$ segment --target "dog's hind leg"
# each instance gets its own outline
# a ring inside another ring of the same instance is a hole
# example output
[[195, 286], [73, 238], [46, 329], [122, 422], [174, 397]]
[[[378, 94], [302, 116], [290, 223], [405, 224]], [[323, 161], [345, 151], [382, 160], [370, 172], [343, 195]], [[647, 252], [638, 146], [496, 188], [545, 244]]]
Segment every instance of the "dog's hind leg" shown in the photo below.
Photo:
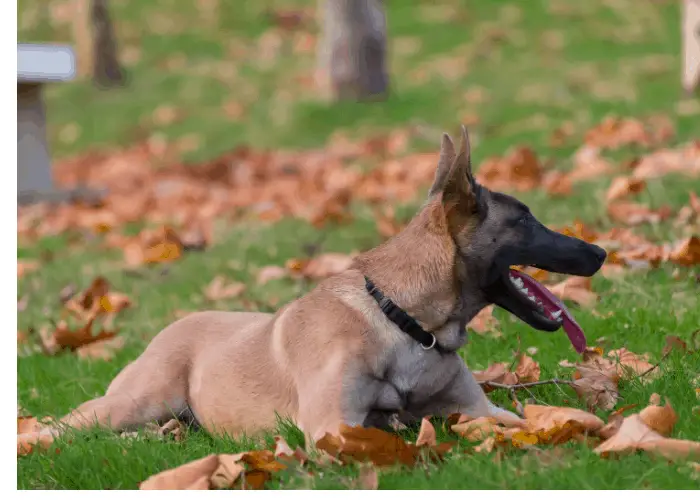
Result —
[[182, 365], [155, 363], [144, 355], [124, 368], [112, 382], [103, 396], [85, 402], [58, 421], [37, 432], [18, 435], [18, 449], [22, 443], [31, 445], [44, 441], [48, 441], [70, 429], [80, 430], [92, 427], [102, 427], [118, 431], [140, 427], [149, 422], [158, 421], [160, 422], [186, 414], [189, 409], [187, 398], [186, 366]]

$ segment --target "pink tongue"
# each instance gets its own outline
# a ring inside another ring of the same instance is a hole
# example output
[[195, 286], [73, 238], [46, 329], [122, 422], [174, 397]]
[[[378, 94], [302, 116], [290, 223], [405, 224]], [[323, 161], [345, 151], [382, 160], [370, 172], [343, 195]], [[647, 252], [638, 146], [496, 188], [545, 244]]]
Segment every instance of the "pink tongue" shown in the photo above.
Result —
[[528, 290], [528, 294], [535, 297], [536, 301], [541, 304], [550, 319], [557, 319], [553, 314], [557, 311], [561, 311], [561, 315], [562, 325], [568, 336], [575, 350], [580, 353], [584, 352], [587, 344], [584, 332], [575, 320], [564, 304], [543, 285], [527, 274], [511, 269], [509, 275], [515, 279], [519, 278], [522, 279], [524, 287]]

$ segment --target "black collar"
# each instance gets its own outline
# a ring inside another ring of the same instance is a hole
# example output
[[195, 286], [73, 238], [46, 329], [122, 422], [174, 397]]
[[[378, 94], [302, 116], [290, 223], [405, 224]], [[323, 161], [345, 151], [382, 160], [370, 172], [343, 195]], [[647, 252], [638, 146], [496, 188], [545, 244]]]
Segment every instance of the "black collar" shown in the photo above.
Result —
[[384, 314], [403, 331], [414, 339], [426, 350], [434, 348], [439, 351], [443, 351], [437, 343], [436, 338], [432, 333], [426, 331], [408, 314], [380, 291], [369, 278], [365, 277], [366, 289], [375, 300]]

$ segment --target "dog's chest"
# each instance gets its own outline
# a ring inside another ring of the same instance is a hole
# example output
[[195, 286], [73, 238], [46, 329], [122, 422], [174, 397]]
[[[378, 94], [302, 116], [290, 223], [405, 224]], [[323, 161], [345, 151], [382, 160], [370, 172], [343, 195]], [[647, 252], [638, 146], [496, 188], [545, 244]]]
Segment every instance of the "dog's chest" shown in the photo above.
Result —
[[451, 355], [444, 356], [434, 351], [427, 351], [420, 348], [411, 348], [397, 352], [387, 367], [385, 377], [386, 382], [392, 386], [400, 396], [404, 410], [410, 411], [412, 407], [420, 407], [430, 400], [437, 394], [444, 390], [447, 385], [455, 376], [454, 364]]

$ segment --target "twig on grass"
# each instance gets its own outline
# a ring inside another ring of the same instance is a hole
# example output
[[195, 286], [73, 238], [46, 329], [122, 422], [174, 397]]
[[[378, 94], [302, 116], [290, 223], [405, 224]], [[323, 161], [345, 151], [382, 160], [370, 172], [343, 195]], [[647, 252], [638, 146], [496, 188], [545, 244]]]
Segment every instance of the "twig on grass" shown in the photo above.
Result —
[[511, 388], [510, 390], [509, 390], [512, 401], [514, 403], [515, 407], [515, 411], [520, 417], [524, 417], [524, 409], [522, 404], [517, 397], [516, 393], [516, 389]]
[[573, 381], [559, 379], [551, 379], [525, 383], [509, 384], [505, 384], [489, 381], [479, 382], [479, 385], [492, 387], [496, 389], [503, 389], [512, 390], [525, 389], [536, 386], [553, 384], [556, 385], [573, 385]]
[[653, 371], [658, 368], [665, 359], [670, 355], [671, 351], [669, 351], [662, 355], [662, 356], [657, 363], [650, 368], [638, 375], [636, 378], [641, 378], [645, 376]]

